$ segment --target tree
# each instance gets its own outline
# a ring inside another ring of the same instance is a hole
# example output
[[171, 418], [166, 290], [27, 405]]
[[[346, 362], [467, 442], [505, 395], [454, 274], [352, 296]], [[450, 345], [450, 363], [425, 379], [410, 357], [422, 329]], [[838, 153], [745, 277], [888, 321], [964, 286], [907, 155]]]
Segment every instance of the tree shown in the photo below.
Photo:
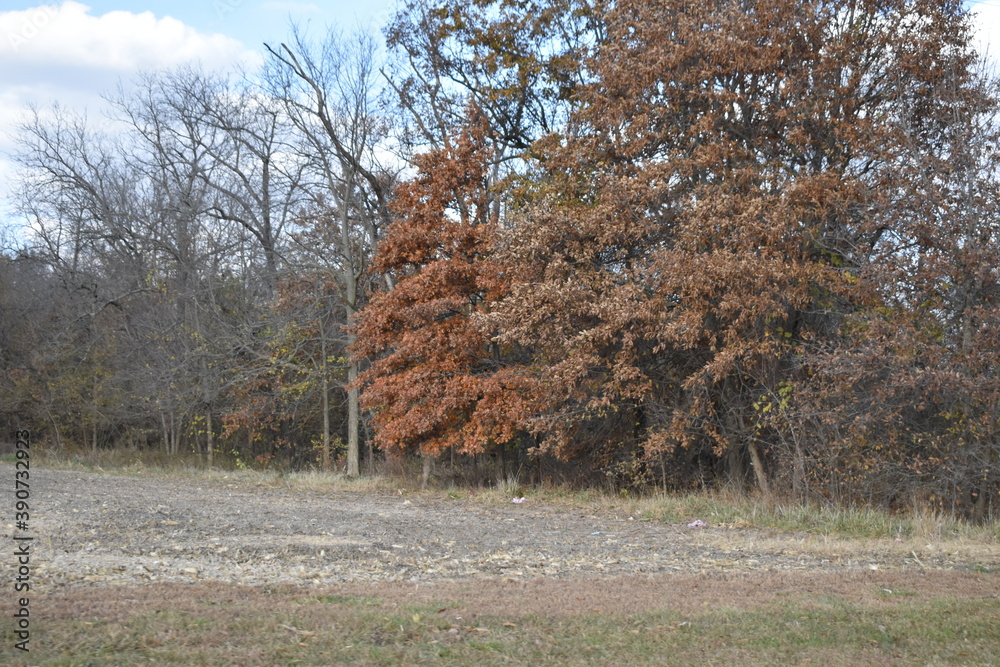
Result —
[[[371, 253], [390, 218], [389, 203], [395, 172], [383, 166], [378, 153], [383, 146], [388, 126], [374, 108], [378, 92], [375, 46], [370, 36], [359, 34], [349, 40], [331, 29], [322, 43], [314, 46], [296, 29], [291, 44], [268, 49], [272, 65], [267, 75], [269, 93], [284, 104], [286, 112], [302, 140], [299, 150], [307, 157], [314, 181], [305, 187], [311, 203], [302, 221], [308, 227], [321, 220], [336, 226], [333, 253], [316, 253], [307, 263], [307, 268], [335, 277], [348, 321], [361, 309], [364, 292], [362, 286]], [[360, 473], [360, 412], [357, 382], [360, 361], [352, 359], [348, 368], [348, 435], [347, 474], [354, 477]], [[353, 342], [353, 333], [347, 332], [348, 343]]]
[[[730, 482], [742, 488], [749, 464], [759, 489], [769, 491], [782, 435], [764, 416], [776, 404], [789, 416], [789, 398], [810, 375], [810, 354], [834, 341], [850, 316], [882, 307], [888, 267], [899, 265], [925, 204], [901, 187], [901, 167], [941, 152], [928, 133], [944, 126], [939, 95], [951, 72], [965, 72], [972, 62], [966, 13], [956, 2], [726, 2], [710, 5], [634, 0], [607, 6], [543, 5], [537, 15], [586, 16], [593, 35], [575, 52], [582, 76], [569, 90], [567, 111], [558, 125], [523, 124], [543, 130], [528, 142], [530, 161], [502, 197], [513, 212], [494, 244], [494, 256], [513, 281], [482, 317], [495, 345], [531, 350], [526, 372], [539, 378], [533, 411], [517, 420], [542, 438], [542, 449], [611, 470], [637, 461], [645, 466], [659, 460], [665, 482], [668, 458], [683, 469], [716, 453]], [[495, 81], [544, 81], [543, 51], [518, 60], [510, 47], [531, 35], [532, 19], [515, 20], [506, 3], [475, 3], [467, 8], [445, 2], [408, 15], [410, 22], [394, 33], [425, 75], [402, 92], [423, 88], [427, 105], [449, 92], [448, 75], [506, 127], [518, 107], [516, 87]], [[804, 452], [798, 442], [792, 482], [798, 490], [804, 485]], [[920, 156], [911, 153], [904, 121], [922, 129]], [[518, 80], [521, 66], [540, 76]]]
[[387, 30], [387, 43], [396, 55], [386, 72], [408, 120], [406, 138], [415, 145], [439, 149], [465, 126], [467, 103], [472, 99], [489, 122], [487, 140], [491, 143], [498, 163], [528, 149], [541, 135], [561, 131], [579, 88], [588, 81], [587, 55], [604, 41], [604, 3], [575, 0], [475, 0], [471, 2], [410, 0], [398, 11]]
[[358, 379], [365, 388], [361, 404], [374, 413], [376, 444], [387, 449], [417, 450], [432, 455], [450, 449], [464, 453], [479, 453], [514, 440], [523, 432], [526, 417], [532, 414], [533, 378], [515, 364], [507, 363], [505, 351], [492, 344], [477, 315], [505, 294], [510, 277], [494, 258], [499, 222], [489, 185], [491, 152], [484, 144], [484, 119], [473, 111], [469, 126], [440, 149], [416, 157], [417, 177], [400, 185], [391, 206], [397, 217], [380, 246], [373, 270], [394, 274], [395, 288], [375, 295], [359, 317], [354, 355], [374, 360]]
[[810, 472], [825, 494], [840, 496], [839, 482], [850, 481], [848, 499], [897, 504], [918, 497], [949, 501], [950, 509], [982, 521], [1000, 485], [995, 473], [998, 454], [997, 316], [1000, 287], [998, 283], [997, 192], [998, 129], [995, 122], [999, 101], [997, 82], [968, 63], [969, 53], [956, 49], [951, 65], [943, 68], [927, 101], [908, 100], [897, 121], [900, 136], [898, 172], [889, 189], [898, 222], [875, 249], [863, 278], [876, 288], [871, 305], [847, 314], [836, 336], [810, 354], [810, 378], [801, 385], [794, 409], [811, 452]]
[[[83, 333], [61, 339], [66, 347], [55, 355], [78, 362], [63, 364], [49, 383], [67, 392], [64, 411], [75, 412], [70, 395], [95, 396], [95, 387], [107, 390], [107, 404], [119, 406], [113, 415], [93, 402], [84, 413], [90, 426], [105, 420], [110, 431], [162, 429], [168, 449], [176, 452], [182, 430], [193, 430], [195, 443], [203, 441], [209, 464], [215, 453], [213, 414], [223, 393], [224, 368], [232, 352], [234, 333], [243, 323], [249, 291], [237, 294], [226, 274], [252, 275], [251, 267], [237, 263], [239, 257], [258, 257], [238, 226], [210, 214], [220, 195], [212, 178], [222, 170], [218, 161], [228, 140], [222, 129], [206, 121], [190, 92], [198, 89], [202, 101], [222, 91], [220, 82], [209, 83], [194, 70], [169, 75], [149, 76], [127, 93], [123, 87], [109, 99], [115, 112], [102, 136], [82, 118], [58, 108], [33, 114], [22, 130], [23, 210], [32, 223], [33, 251], [63, 285], [73, 309], [55, 329]], [[94, 366], [96, 358], [115, 363]], [[81, 370], [77, 380], [69, 369]]]

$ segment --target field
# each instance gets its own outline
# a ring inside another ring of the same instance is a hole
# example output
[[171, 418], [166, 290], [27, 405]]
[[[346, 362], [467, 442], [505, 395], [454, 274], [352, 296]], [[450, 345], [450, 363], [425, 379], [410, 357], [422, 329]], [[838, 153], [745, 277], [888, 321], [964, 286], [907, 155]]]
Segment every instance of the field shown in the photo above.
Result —
[[[32, 467], [30, 653], [15, 651], [14, 624], [4, 621], [2, 663], [20, 665], [238, 664], [242, 665], [571, 664], [1000, 664], [1000, 544], [995, 528], [972, 528], [931, 514], [896, 517], [869, 511], [786, 506], [706, 495], [633, 499], [560, 490], [526, 491], [524, 503], [511, 503], [511, 490], [416, 489], [392, 478], [352, 482], [336, 476], [153, 470], [139, 466], [110, 472], [78, 467]], [[1, 564], [6, 582], [15, 578], [17, 561], [8, 548]], [[10, 620], [18, 597], [8, 583], [4, 616]], [[12, 481], [13, 465], [4, 462], [0, 475]], [[5, 522], [8, 540], [15, 527]]]

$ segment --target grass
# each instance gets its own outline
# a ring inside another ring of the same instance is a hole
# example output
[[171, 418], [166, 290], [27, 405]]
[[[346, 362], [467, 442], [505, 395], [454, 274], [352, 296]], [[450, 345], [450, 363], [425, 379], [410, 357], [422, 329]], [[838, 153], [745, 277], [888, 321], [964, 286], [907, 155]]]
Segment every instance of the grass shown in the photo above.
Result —
[[[544, 617], [455, 619], [454, 601], [396, 609], [365, 597], [321, 596], [293, 590], [273, 593], [263, 602], [206, 604], [187, 610], [148, 610], [118, 618], [90, 615], [35, 621], [30, 665], [127, 665], [143, 663], [189, 665], [425, 665], [516, 665], [721, 664], [859, 664], [994, 664], [1000, 660], [1000, 600], [995, 598], [918, 600], [906, 595], [865, 603], [829, 595], [811, 599], [804, 593], [787, 602], [747, 607], [709, 607], [686, 615], [673, 610], [666, 600], [662, 609], [629, 616], [590, 614], [567, 617]], [[23, 658], [7, 652], [6, 664], [29, 664]], [[9, 630], [4, 633], [5, 651], [14, 642]]]
[[[300, 589], [267, 589], [250, 596], [221, 592], [201, 594], [195, 584], [159, 602], [115, 607], [114, 601], [150, 596], [142, 587], [99, 589], [97, 602], [74, 600], [75, 590], [44, 591], [32, 597], [32, 650], [28, 657], [10, 648], [15, 642], [11, 623], [0, 624], [0, 664], [25, 665], [239, 664], [243, 665], [530, 665], [789, 664], [1000, 664], [1000, 596], [960, 597], [950, 588], [929, 594], [916, 578], [883, 587], [874, 583], [867, 596], [798, 592], [779, 599], [699, 600], [699, 592], [647, 612], [624, 615], [593, 613], [459, 618], [463, 601], [450, 599], [418, 604], [394, 603], [372, 596]], [[59, 459], [33, 453], [32, 464], [147, 477], [200, 478], [228, 484], [285, 489], [297, 493], [355, 492], [412, 495], [460, 503], [509, 504], [514, 491], [527, 497], [527, 506], [609, 513], [641, 521], [688, 522], [698, 518], [718, 527], [819, 536], [858, 541], [933, 540], [995, 545], [1000, 539], [998, 526], [974, 526], [932, 513], [894, 514], [875, 509], [775, 502], [723, 492], [628, 497], [591, 490], [521, 487], [515, 478], [487, 489], [447, 486], [420, 491], [419, 478], [387, 477], [353, 479], [326, 473], [205, 469], [188, 462], [159, 466], [149, 459], [122, 452], [104, 452]], [[737, 534], [719, 531], [720, 540]]]
[[703, 493], [681, 495], [663, 495], [637, 501], [636, 509], [644, 517], [670, 521], [680, 521], [700, 518], [711, 523], [736, 528], [760, 528], [852, 539], [952, 539], [961, 538], [990, 541], [1000, 540], [1000, 531], [996, 525], [978, 526], [942, 514], [923, 511], [893, 513], [880, 508], [813, 503], [784, 503], [726, 493]]
[[[724, 491], [706, 491], [672, 494], [657, 493], [638, 497], [625, 497], [596, 490], [555, 489], [524, 489], [529, 502], [573, 508], [591, 507], [638, 519], [676, 523], [686, 523], [699, 519], [717, 527], [791, 532], [845, 539], [888, 539], [950, 541], [954, 540], [993, 543], [1000, 543], [1000, 523], [976, 525], [942, 513], [925, 511], [891, 512], [881, 508], [824, 504], [812, 502], [798, 503], [781, 502]], [[498, 488], [470, 491], [448, 490], [449, 497], [471, 499], [489, 503], [510, 501], [510, 495]]]

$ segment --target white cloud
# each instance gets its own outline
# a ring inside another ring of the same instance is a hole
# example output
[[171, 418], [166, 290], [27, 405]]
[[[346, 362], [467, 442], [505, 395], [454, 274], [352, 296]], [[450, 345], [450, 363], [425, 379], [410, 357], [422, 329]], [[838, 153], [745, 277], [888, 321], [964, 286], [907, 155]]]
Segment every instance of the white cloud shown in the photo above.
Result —
[[208, 67], [228, 66], [246, 57], [246, 50], [239, 41], [221, 34], [203, 34], [173, 17], [157, 17], [151, 12], [136, 14], [124, 11], [114, 11], [98, 16], [92, 15], [88, 6], [69, 0], [59, 5], [44, 5], [26, 10], [0, 13], [0, 58], [8, 64], [0, 74], [0, 83], [5, 83], [21, 69], [60, 68], [104, 70], [125, 73], [146, 69], [171, 67], [185, 61], [200, 60]]
[[27, 10], [0, 12], [0, 153], [7, 147], [4, 136], [12, 127], [11, 121], [30, 103], [44, 106], [55, 100], [70, 108], [101, 107], [100, 93], [111, 91], [120, 79], [126, 80], [140, 71], [171, 69], [185, 62], [197, 61], [209, 70], [226, 70], [241, 64], [251, 65], [260, 59], [259, 55], [248, 50], [237, 40], [221, 34], [205, 34], [172, 17], [157, 17], [150, 12], [135, 14], [124, 11], [113, 11], [97, 16], [87, 6], [72, 0], [57, 5], [42, 5]]
[[59, 4], [43, 5], [24, 10], [0, 12], [0, 219], [3, 214], [6, 185], [14, 170], [6, 157], [15, 147], [11, 136], [29, 103], [44, 107], [53, 102], [78, 111], [89, 110], [91, 119], [98, 120], [104, 104], [100, 94], [113, 90], [120, 79], [126, 81], [139, 71], [171, 69], [183, 63], [197, 61], [207, 70], [224, 71], [243, 65], [251, 68], [260, 61], [260, 55], [246, 49], [240, 41], [222, 34], [206, 34], [172, 17], [158, 17], [151, 12], [134, 13], [116, 10], [96, 16], [89, 7], [73, 0]]

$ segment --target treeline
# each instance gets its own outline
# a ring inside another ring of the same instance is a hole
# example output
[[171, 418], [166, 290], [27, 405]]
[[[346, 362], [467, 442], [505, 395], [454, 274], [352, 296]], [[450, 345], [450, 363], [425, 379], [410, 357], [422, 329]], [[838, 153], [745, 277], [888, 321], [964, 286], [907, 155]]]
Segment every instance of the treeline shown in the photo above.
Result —
[[997, 194], [996, 82], [974, 49], [970, 18], [958, 0], [685, 2], [551, 0], [411, 1], [387, 26], [385, 59], [373, 42], [334, 34], [315, 46], [297, 34], [288, 46], [270, 47], [265, 69], [240, 85], [191, 70], [153, 75], [111, 97], [116, 126], [103, 135], [64, 110], [36, 114], [22, 134], [23, 200], [32, 242], [2, 260], [5, 416], [29, 422], [57, 441], [196, 448], [209, 458], [220, 449], [243, 460], [329, 463], [343, 445], [349, 474], [379, 452], [492, 457], [524, 475], [571, 474], [621, 487], [756, 486], [761, 492], [896, 505], [930, 502], [984, 520], [1000, 488]]
[[44, 432], [57, 447], [63, 442], [86, 447], [161, 446], [169, 452], [195, 451], [211, 464], [220, 452], [245, 464], [265, 463], [277, 457], [294, 466], [319, 460], [326, 468], [344, 445], [353, 447], [347, 465], [358, 474], [361, 420], [355, 391], [345, 397], [344, 388], [358, 370], [345, 351], [352, 335], [344, 328], [369, 291], [368, 261], [388, 218], [387, 205], [399, 168], [389, 150], [392, 126], [380, 105], [379, 46], [371, 36], [330, 33], [317, 43], [297, 31], [288, 43], [270, 47], [263, 70], [241, 77], [222, 77], [192, 67], [143, 75], [107, 95], [108, 116], [96, 122], [71, 109], [32, 109], [20, 132], [21, 208], [27, 220], [24, 246], [3, 259], [4, 415]]

